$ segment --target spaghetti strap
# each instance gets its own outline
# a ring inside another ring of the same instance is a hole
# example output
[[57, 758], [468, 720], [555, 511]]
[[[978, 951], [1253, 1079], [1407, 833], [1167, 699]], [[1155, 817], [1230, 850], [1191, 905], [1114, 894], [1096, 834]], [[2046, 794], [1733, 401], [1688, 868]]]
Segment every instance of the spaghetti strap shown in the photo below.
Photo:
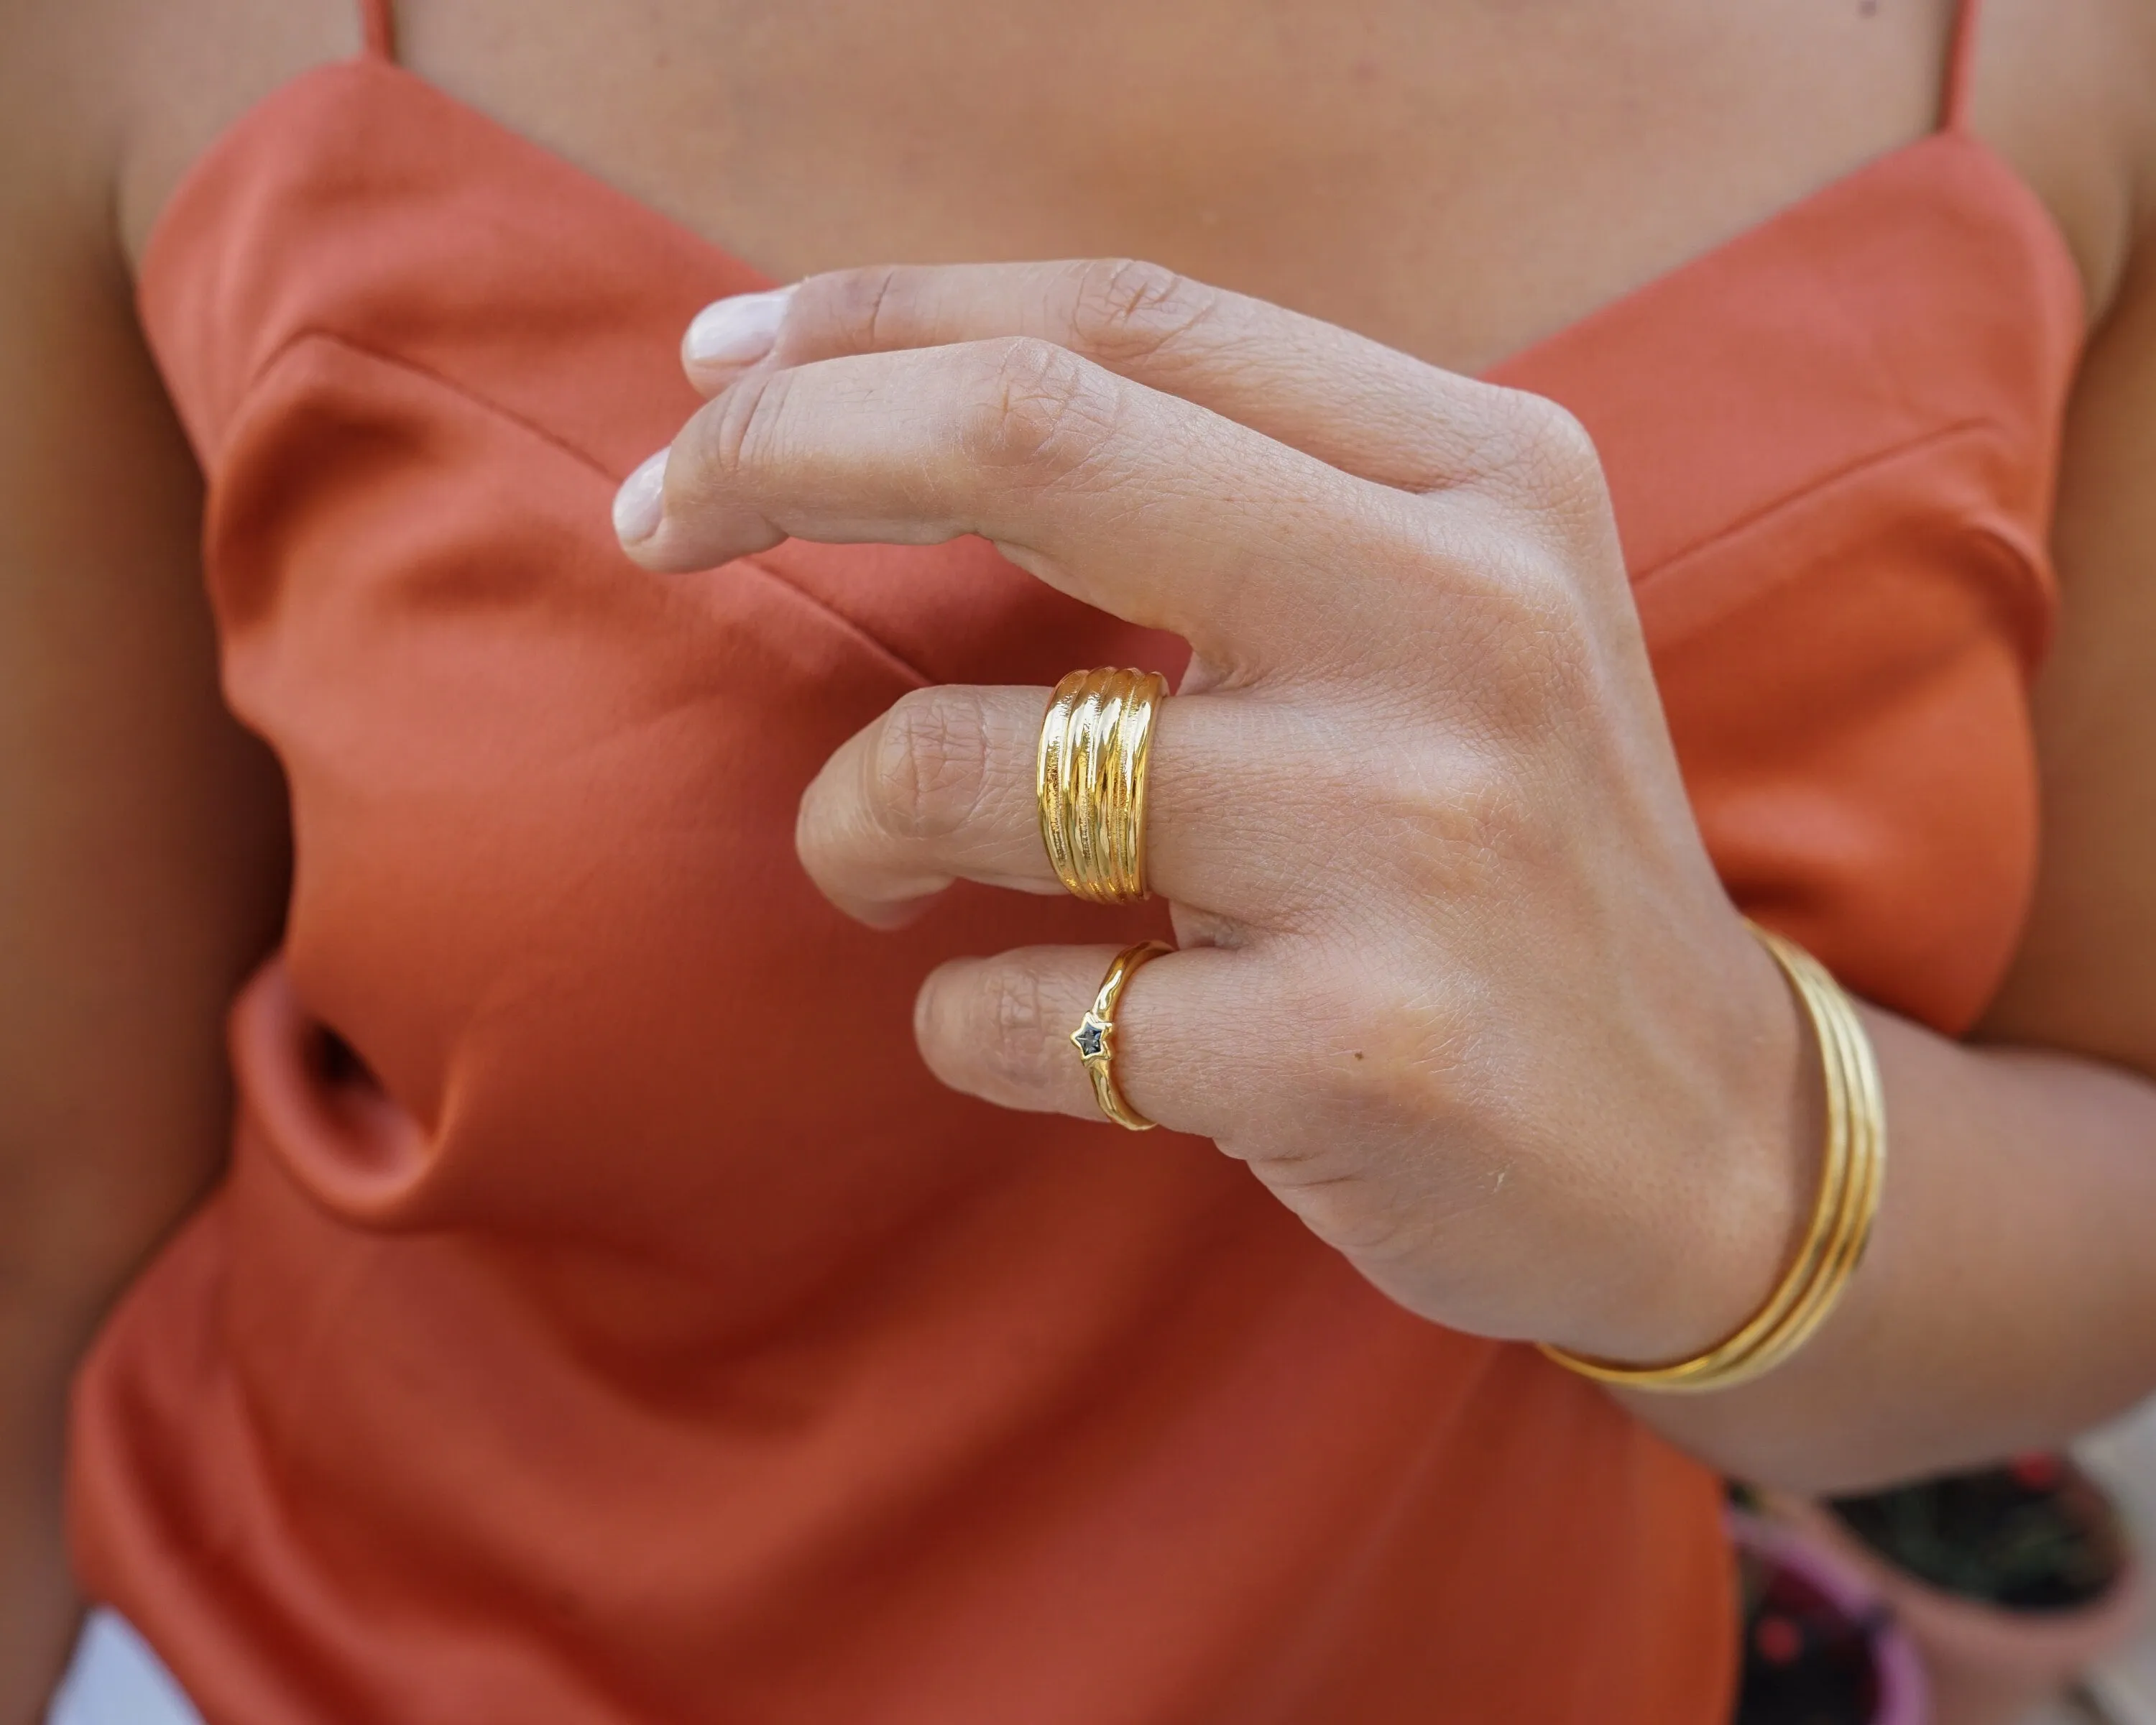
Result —
[[395, 56], [394, 20], [391, 0], [359, 0], [366, 52], [369, 57], [393, 61]]
[[1941, 105], [1940, 123], [1942, 130], [1954, 131], [1965, 127], [1971, 96], [1981, 7], [1980, 0], [1959, 0], [1949, 47]]

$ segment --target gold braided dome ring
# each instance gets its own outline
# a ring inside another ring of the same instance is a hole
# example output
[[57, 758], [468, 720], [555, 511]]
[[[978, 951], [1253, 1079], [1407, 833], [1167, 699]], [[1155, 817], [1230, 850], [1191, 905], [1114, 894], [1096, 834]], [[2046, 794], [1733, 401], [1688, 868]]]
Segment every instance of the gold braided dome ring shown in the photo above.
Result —
[[1156, 715], [1168, 691], [1160, 675], [1127, 668], [1072, 671], [1054, 690], [1040, 730], [1036, 761], [1036, 788], [1041, 835], [1050, 863], [1066, 891], [1094, 902], [1114, 905], [1137, 901], [1148, 896], [1145, 863], [1146, 775]]

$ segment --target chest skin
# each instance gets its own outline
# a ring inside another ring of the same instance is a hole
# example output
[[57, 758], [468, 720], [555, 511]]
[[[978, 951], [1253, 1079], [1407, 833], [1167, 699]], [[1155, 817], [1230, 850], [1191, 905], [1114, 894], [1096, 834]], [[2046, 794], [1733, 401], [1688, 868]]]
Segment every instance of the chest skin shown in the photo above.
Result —
[[[1767, 0], [1736, 8], [1710, 0], [1106, 0], [1080, 8], [1054, 0], [829, 0], [798, 7], [750, 0], [405, 0], [397, 9], [399, 56], [413, 70], [780, 279], [855, 263], [1136, 254], [1333, 320], [1457, 368], [1481, 368], [1936, 125], [1953, 8], [1948, 0]], [[123, 186], [123, 220], [136, 251], [185, 163], [250, 100], [296, 69], [351, 49], [356, 23], [344, 1], [194, 0], [191, 21], [143, 20], [185, 76], [162, 76], [149, 92]], [[2071, 0], [2039, 21], [2024, 0], [1995, 0], [1985, 14], [1979, 121], [2057, 213], [2098, 297], [2118, 272], [2119, 175], [2093, 126], [2074, 127], [2045, 84], [2102, 51], [2103, 0]]]

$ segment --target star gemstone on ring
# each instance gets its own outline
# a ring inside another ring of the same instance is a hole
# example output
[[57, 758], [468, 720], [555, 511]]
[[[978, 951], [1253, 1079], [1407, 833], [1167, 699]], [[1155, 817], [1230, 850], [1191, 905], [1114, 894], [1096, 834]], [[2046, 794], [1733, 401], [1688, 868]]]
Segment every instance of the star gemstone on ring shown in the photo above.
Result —
[[1083, 1060], [1091, 1060], [1100, 1057], [1106, 1052], [1106, 1039], [1111, 1026], [1090, 1010], [1070, 1039], [1079, 1051]]

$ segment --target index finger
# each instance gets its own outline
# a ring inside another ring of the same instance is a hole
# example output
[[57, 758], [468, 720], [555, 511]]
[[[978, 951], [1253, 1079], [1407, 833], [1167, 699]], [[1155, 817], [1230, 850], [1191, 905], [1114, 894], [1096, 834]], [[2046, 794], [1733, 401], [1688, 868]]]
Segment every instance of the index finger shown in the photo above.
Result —
[[1449, 371], [1338, 326], [1139, 260], [1105, 259], [1007, 264], [876, 266], [815, 275], [785, 290], [716, 302], [692, 323], [682, 345], [685, 369], [699, 388], [716, 393], [760, 360], [783, 367], [841, 357], [1011, 336], [1044, 339], [1143, 385], [1181, 397], [1358, 476], [1401, 490], [1424, 491], [1514, 475], [1562, 413], [1551, 403]]
[[[690, 572], [767, 548], [788, 536], [829, 542], [934, 543], [977, 532], [1050, 585], [1132, 622], [1176, 632], [1219, 666], [1320, 666], [1330, 657], [1368, 660], [1370, 609], [1400, 585], [1427, 584], [1435, 527], [1418, 501], [1363, 481], [1188, 402], [1129, 382], [1043, 340], [1019, 338], [848, 357], [748, 374], [691, 419], [663, 462], [655, 519], [623, 533], [633, 557], [649, 568]], [[1393, 638], [1410, 633], [1408, 615], [1388, 609], [1378, 621]]]

